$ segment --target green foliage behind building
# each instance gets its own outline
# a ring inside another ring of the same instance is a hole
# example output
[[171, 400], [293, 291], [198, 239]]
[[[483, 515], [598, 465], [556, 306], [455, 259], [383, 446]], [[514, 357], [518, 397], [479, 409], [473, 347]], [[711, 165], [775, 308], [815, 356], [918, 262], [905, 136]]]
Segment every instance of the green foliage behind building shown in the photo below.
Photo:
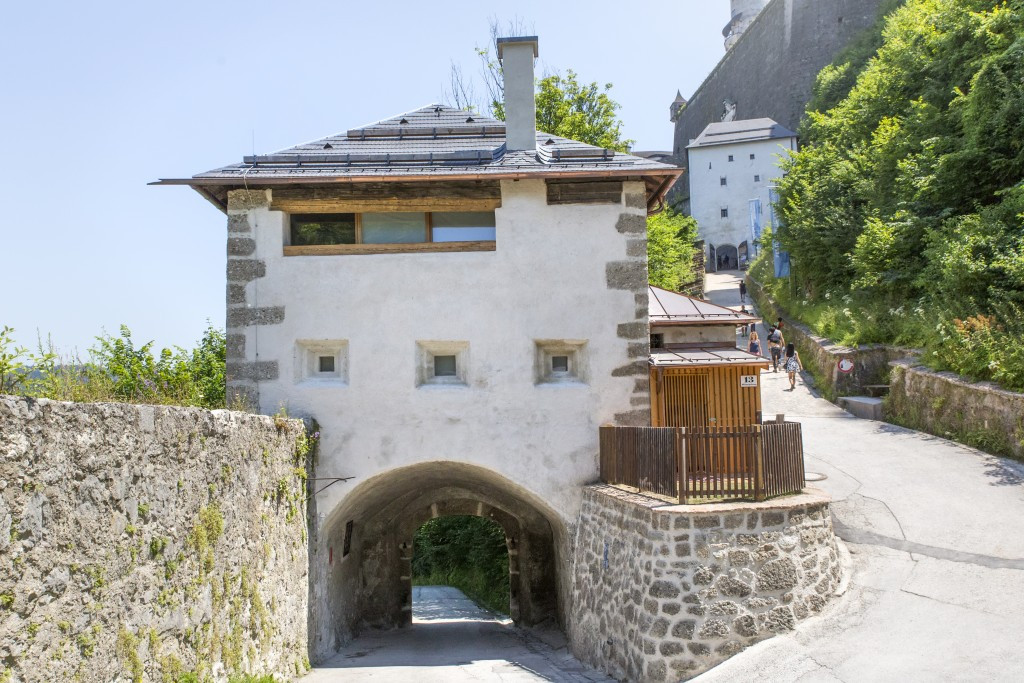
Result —
[[791, 281], [768, 284], [780, 301], [822, 334], [846, 343], [894, 342], [924, 347], [929, 364], [1024, 390], [1024, 355], [1020, 341], [1024, 331], [1024, 3], [987, 0], [907, 0], [819, 75], [815, 93], [801, 129], [802, 148], [788, 165], [788, 175], [780, 182], [782, 228], [777, 235], [794, 260]]

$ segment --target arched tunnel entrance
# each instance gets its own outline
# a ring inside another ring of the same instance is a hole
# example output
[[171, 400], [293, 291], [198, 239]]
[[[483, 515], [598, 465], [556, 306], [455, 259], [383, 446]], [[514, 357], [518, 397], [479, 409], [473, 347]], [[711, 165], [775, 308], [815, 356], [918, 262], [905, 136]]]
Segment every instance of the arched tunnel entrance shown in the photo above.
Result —
[[457, 462], [428, 462], [392, 470], [364, 482], [347, 494], [328, 514], [317, 535], [310, 573], [311, 648], [314, 659], [323, 659], [367, 627], [389, 628], [410, 625], [412, 618], [412, 579], [413, 539], [417, 529], [427, 521], [438, 517], [471, 515], [492, 519], [504, 532], [509, 560], [509, 613], [514, 622], [527, 627], [546, 622], [562, 623], [562, 608], [567, 590], [568, 541], [564, 522], [547, 504], [519, 485], [486, 468]]
[[455, 588], [483, 608], [505, 615], [510, 615], [512, 576], [510, 569], [515, 566], [515, 557], [509, 544], [509, 537], [503, 527], [489, 517], [470, 515], [432, 517], [415, 531], [412, 564], [413, 598], [413, 622], [428, 617], [439, 618], [443, 616], [434, 604], [437, 590], [416, 590], [417, 586]]

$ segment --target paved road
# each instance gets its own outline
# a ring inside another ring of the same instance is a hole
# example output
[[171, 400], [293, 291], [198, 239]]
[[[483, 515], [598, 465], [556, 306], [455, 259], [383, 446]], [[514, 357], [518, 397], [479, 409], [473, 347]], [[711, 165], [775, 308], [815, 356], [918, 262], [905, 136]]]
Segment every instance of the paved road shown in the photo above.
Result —
[[[696, 679], [704, 682], [748, 680], [789, 681], [1017, 681], [1024, 679], [1024, 488], [1024, 466], [938, 438], [883, 423], [857, 419], [819, 397], [801, 381], [792, 393], [783, 373], [762, 375], [765, 415], [781, 412], [803, 424], [808, 470], [828, 476], [816, 485], [833, 495], [835, 526], [850, 550], [853, 564], [849, 592], [819, 617], [804, 623], [794, 633], [762, 642]], [[717, 303], [738, 307], [738, 273], [710, 274], [708, 297]]]
[[302, 679], [302, 683], [320, 683], [372, 681], [376, 682], [453, 683], [468, 681], [536, 682], [541, 681], [591, 682], [612, 680], [584, 666], [567, 653], [560, 633], [538, 634], [517, 628], [510, 622], [478, 607], [456, 588], [430, 586], [413, 588], [413, 624], [410, 628], [368, 633], [345, 648], [333, 659]]

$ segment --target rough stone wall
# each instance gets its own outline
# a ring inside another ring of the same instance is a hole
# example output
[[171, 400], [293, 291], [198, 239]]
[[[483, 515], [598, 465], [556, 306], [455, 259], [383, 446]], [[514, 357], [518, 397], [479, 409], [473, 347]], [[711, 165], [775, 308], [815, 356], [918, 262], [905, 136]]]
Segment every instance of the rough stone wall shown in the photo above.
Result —
[[886, 418], [910, 427], [947, 438], [951, 438], [994, 453], [1024, 458], [1024, 394], [1004, 390], [990, 383], [971, 383], [952, 372], [937, 372], [914, 364], [912, 360], [905, 359], [892, 362], [891, 388], [886, 403]]
[[307, 666], [307, 563], [304, 474], [299, 475], [306, 435], [301, 423], [226, 411], [116, 404], [78, 404], [0, 395], [0, 680], [8, 682], [174, 680], [189, 671], [221, 681], [231, 673], [271, 673], [287, 681]]
[[838, 588], [842, 576], [827, 498], [818, 492], [757, 504], [677, 506], [601, 484], [586, 488], [575, 544], [572, 610], [568, 635], [573, 653], [582, 660], [622, 680], [650, 682], [691, 678], [758, 641], [793, 629], [796, 623], [820, 611]]
[[[874, 24], [883, 0], [771, 0], [691, 97], [675, 125], [673, 161], [685, 166], [687, 145], [700, 134], [708, 124], [722, 120], [726, 100], [736, 103], [736, 120], [768, 117], [792, 130], [797, 129], [817, 75], [860, 32]], [[675, 205], [685, 202], [690, 192], [685, 174], [675, 185], [671, 202]]]
[[648, 360], [650, 352], [649, 302], [646, 223], [647, 217], [646, 195], [642, 182], [625, 183], [624, 200], [624, 210], [616, 224], [616, 231], [627, 236], [625, 260], [608, 263], [606, 267], [607, 284], [610, 289], [622, 289], [633, 293], [636, 307], [633, 319], [617, 324], [617, 336], [629, 340], [628, 349], [629, 363], [614, 370], [612, 376], [634, 376], [635, 382], [630, 411], [615, 414], [615, 423], [621, 426], [650, 426], [650, 390]]
[[[786, 341], [794, 343], [805, 368], [813, 375], [823, 395], [831, 401], [840, 396], [864, 394], [863, 386], [889, 383], [889, 363], [914, 352], [905, 348], [874, 344], [865, 345], [854, 348], [837, 344], [826, 338], [816, 335], [806, 326], [788, 317], [778, 305], [763, 289], [760, 284], [748, 276], [746, 280], [748, 291], [766, 325], [772, 324], [781, 316], [784, 322], [783, 333]], [[851, 360], [855, 365], [850, 373], [840, 372], [838, 365], [843, 358]]]
[[228, 193], [227, 284], [226, 300], [227, 388], [229, 406], [254, 411], [259, 409], [259, 382], [279, 378], [278, 360], [260, 360], [257, 339], [260, 326], [280, 324], [284, 320], [285, 306], [261, 304], [258, 289], [258, 280], [266, 276], [266, 261], [258, 258], [256, 237], [258, 210], [270, 208], [271, 190], [233, 190]]

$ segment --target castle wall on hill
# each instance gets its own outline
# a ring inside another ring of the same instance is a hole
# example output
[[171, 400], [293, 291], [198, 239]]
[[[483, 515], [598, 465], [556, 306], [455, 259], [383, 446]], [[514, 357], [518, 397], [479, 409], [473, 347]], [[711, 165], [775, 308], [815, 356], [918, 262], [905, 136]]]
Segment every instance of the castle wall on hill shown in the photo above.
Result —
[[[796, 130], [811, 94], [816, 75], [853, 39], [876, 20], [883, 0], [772, 0], [691, 97], [675, 125], [673, 163], [686, 166], [686, 145], [700, 134], [708, 124], [722, 120], [728, 102], [735, 103], [735, 120], [768, 117], [792, 130]], [[676, 184], [670, 201], [675, 205], [688, 201], [689, 189], [685, 174]]]

